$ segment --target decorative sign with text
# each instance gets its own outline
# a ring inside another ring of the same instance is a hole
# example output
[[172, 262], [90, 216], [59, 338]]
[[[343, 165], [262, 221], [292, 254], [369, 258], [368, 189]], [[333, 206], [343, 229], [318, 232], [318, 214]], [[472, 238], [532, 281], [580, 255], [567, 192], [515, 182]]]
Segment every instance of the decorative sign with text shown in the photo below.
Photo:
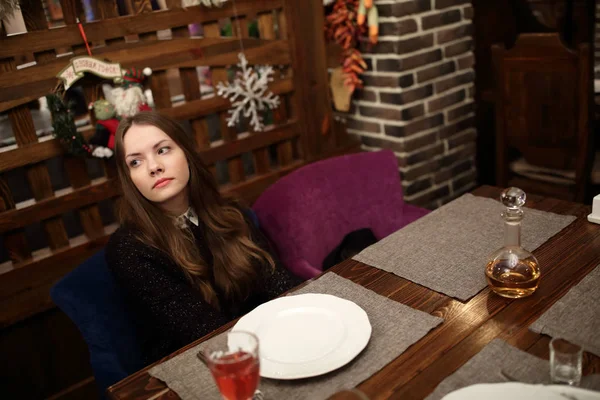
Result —
[[116, 83], [122, 82], [123, 72], [119, 63], [109, 62], [92, 57], [86, 56], [72, 58], [67, 66], [56, 75], [63, 81], [64, 89], [68, 90], [75, 82], [84, 77], [85, 73], [91, 73], [106, 79], [112, 79]]

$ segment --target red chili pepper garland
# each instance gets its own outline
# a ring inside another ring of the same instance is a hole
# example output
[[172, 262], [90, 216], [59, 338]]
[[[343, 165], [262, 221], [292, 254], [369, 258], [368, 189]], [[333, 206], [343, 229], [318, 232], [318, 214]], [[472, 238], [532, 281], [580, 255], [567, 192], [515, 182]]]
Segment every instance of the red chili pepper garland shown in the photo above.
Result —
[[344, 83], [354, 89], [363, 87], [363, 83], [359, 76], [367, 69], [367, 65], [357, 47], [361, 37], [366, 33], [366, 28], [364, 24], [359, 25], [357, 21], [357, 17], [360, 0], [336, 0], [333, 6], [332, 12], [326, 18], [325, 31], [327, 40], [335, 42], [342, 47], [342, 59], [341, 61], [345, 77]]

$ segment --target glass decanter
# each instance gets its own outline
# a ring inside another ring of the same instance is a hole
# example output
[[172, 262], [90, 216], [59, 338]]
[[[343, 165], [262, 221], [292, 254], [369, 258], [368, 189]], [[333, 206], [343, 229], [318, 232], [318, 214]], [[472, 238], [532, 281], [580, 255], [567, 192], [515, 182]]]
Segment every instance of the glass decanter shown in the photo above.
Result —
[[538, 286], [540, 278], [539, 264], [534, 255], [521, 246], [521, 221], [523, 217], [522, 207], [525, 203], [526, 197], [524, 190], [514, 187], [510, 187], [502, 192], [500, 199], [506, 209], [501, 215], [504, 220], [504, 246], [490, 255], [485, 271], [487, 280], [490, 287], [498, 295], [509, 298], [520, 298], [528, 296], [534, 293]]

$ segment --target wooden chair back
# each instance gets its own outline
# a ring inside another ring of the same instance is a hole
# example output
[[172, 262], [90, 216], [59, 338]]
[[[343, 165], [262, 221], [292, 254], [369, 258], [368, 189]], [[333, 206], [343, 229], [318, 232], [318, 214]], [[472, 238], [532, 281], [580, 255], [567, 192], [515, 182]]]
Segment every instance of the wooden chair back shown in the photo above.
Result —
[[515, 150], [530, 164], [542, 167], [576, 171], [575, 198], [582, 201], [589, 181], [592, 158], [590, 120], [591, 86], [590, 50], [588, 43], [580, 44], [576, 50], [569, 49], [562, 42], [558, 33], [520, 34], [513, 48], [507, 49], [502, 45], [494, 45], [492, 50], [496, 80], [496, 177], [498, 186], [508, 186], [511, 176], [509, 171], [510, 151]]

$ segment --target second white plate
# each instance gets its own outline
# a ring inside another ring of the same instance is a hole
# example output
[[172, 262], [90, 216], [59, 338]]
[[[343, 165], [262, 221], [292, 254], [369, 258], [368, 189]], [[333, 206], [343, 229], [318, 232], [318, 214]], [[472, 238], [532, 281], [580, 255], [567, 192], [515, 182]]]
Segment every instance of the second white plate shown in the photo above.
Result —
[[250, 331], [259, 338], [260, 371], [261, 377], [277, 379], [298, 379], [320, 375], [336, 369], [346, 364], [356, 357], [366, 347], [371, 335], [371, 326], [366, 312], [353, 302], [332, 295], [316, 294], [304, 294], [281, 297], [261, 305], [240, 319], [232, 330]]
[[570, 399], [579, 400], [600, 400], [600, 393], [569, 386], [559, 385], [541, 385], [527, 384], [515, 382], [505, 382], [507, 383], [485, 384], [478, 384], [462, 388], [455, 391], [444, 396], [442, 400], [478, 400], [482, 399], [491, 400], [528, 400], [533, 399], [556, 400], [566, 400]]

